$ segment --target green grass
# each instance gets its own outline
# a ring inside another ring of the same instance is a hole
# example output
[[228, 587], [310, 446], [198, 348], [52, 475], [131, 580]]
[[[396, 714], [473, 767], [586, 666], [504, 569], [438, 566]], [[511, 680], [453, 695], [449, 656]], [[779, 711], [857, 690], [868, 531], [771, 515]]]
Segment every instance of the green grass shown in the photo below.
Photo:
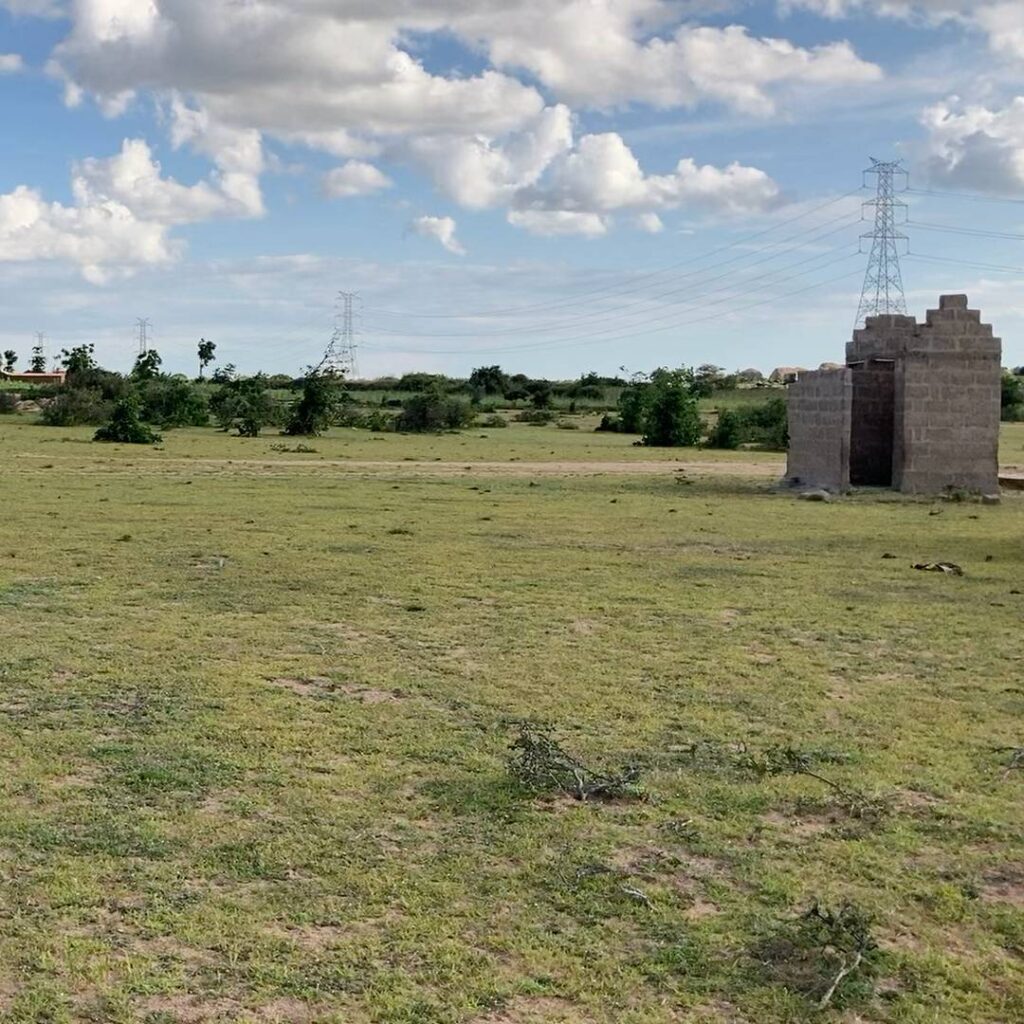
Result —
[[[89, 432], [40, 428], [19, 417], [0, 420], [4, 505], [0, 540], [0, 1020], [15, 1022], [301, 1021], [418, 1024], [863, 1022], [1001, 1024], [1024, 1017], [1024, 882], [1021, 801], [1024, 771], [1004, 775], [1008, 747], [1024, 746], [1021, 638], [1024, 498], [1010, 495], [997, 507], [866, 494], [828, 505], [800, 502], [742, 474], [779, 456], [635, 450], [627, 437], [524, 427], [423, 439], [337, 431], [305, 455], [272, 452], [273, 435], [245, 442], [209, 431], [169, 431], [162, 451], [86, 444]], [[876, 977], [854, 975], [824, 1013], [759, 963], [752, 951], [817, 899], [852, 901], [875, 915]], [[586, 762], [642, 761], [647, 802], [588, 803], [532, 796], [511, 783], [505, 765], [515, 719], [544, 721]], [[859, 818], [816, 779], [787, 775], [760, 780], [735, 766], [738, 748], [757, 753], [776, 743], [828, 753], [821, 774], [889, 804], [882, 819]], [[593, 462], [593, 474], [504, 473], [516, 461]], [[964, 566], [963, 578], [913, 571], [911, 562], [944, 559]], [[665, 473], [634, 475], [603, 464], [663, 458]], [[1024, 462], [1024, 427], [1004, 431], [1004, 456]], [[702, 474], [699, 462], [725, 459], [740, 476]], [[456, 463], [432, 476], [406, 459]], [[671, 461], [698, 462], [679, 483]], [[346, 460], [393, 461], [389, 467], [345, 466]]]

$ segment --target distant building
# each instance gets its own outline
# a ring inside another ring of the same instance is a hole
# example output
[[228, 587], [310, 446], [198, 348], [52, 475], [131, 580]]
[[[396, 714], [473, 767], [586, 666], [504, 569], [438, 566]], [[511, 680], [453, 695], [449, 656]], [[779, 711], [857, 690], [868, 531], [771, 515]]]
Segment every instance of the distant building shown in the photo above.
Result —
[[928, 310], [924, 324], [907, 315], [871, 315], [846, 346], [846, 365], [803, 374], [788, 394], [790, 444], [787, 477], [792, 485], [842, 491], [852, 486], [881, 486], [911, 493], [938, 493], [950, 488], [997, 494], [1000, 407], [1001, 341], [976, 310], [970, 310], [966, 295], [942, 295], [937, 309]]
[[10, 372], [0, 371], [0, 380], [16, 383], [39, 385], [64, 385], [66, 373], [64, 369], [45, 372]]

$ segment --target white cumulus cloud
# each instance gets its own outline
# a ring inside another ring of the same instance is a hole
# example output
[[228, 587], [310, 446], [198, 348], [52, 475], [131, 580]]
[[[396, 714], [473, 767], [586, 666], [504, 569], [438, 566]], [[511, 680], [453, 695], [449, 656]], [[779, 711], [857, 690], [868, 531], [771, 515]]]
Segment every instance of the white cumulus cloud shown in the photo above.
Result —
[[457, 239], [456, 234], [457, 225], [453, 218], [449, 217], [427, 216], [421, 216], [413, 220], [410, 226], [412, 231], [422, 237], [436, 240], [447, 250], [456, 255], [465, 255], [466, 251]]
[[18, 54], [13, 53], [9, 54], [0, 53], [0, 75], [5, 74], [14, 74], [20, 72], [24, 67], [24, 63], [22, 57]]
[[343, 198], [366, 195], [391, 187], [393, 183], [386, 175], [373, 165], [362, 161], [350, 160], [343, 165], [333, 169], [323, 176], [322, 183], [324, 193], [331, 198]]
[[543, 236], [575, 235], [588, 238], [596, 238], [606, 234], [610, 225], [610, 219], [597, 213], [551, 209], [524, 209], [510, 211], [507, 216], [508, 222], [533, 234]]
[[1024, 58], [1024, 5], [1018, 0], [779, 0], [779, 8], [784, 12], [799, 8], [808, 9], [828, 18], [837, 19], [864, 12], [890, 18], [919, 19], [936, 24], [953, 21], [975, 28], [986, 33], [990, 48], [995, 52], [1018, 59]]
[[127, 275], [142, 266], [166, 263], [179, 257], [183, 246], [169, 235], [173, 226], [223, 217], [257, 216], [261, 209], [244, 189], [239, 193], [229, 175], [187, 186], [162, 175], [161, 169], [144, 140], [125, 140], [120, 153], [107, 159], [89, 158], [75, 164], [72, 176], [73, 206], [45, 201], [39, 191], [23, 185], [0, 197], [0, 262], [62, 260], [77, 265], [89, 282], [102, 283], [113, 277]]
[[927, 108], [922, 115], [922, 123], [928, 130], [926, 168], [932, 183], [961, 187], [1001, 195], [1024, 196], [1024, 96], [1018, 96], [1003, 108], [991, 109], [981, 105], [963, 105], [955, 97]]

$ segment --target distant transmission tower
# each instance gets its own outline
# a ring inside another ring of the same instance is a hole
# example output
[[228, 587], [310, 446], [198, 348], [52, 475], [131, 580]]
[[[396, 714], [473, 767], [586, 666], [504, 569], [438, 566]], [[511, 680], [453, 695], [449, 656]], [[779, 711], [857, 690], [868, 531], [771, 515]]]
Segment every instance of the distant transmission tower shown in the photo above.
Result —
[[330, 341], [318, 369], [325, 373], [343, 374], [349, 380], [357, 375], [354, 303], [358, 297], [357, 293], [341, 291], [339, 295], [339, 309]]
[[136, 325], [138, 330], [139, 346], [139, 356], [145, 356], [148, 351], [148, 333], [152, 325], [150, 320], [146, 318], [137, 318]]
[[863, 173], [877, 175], [877, 197], [864, 205], [874, 207], [874, 229], [860, 238], [873, 240], [856, 320], [857, 325], [861, 325], [866, 317], [883, 314], [906, 314], [906, 304], [899, 261], [899, 244], [909, 237], [898, 230], [898, 224], [905, 223], [907, 204], [896, 198], [895, 176], [907, 174], [900, 161], [884, 162], [872, 158], [872, 166]]
[[31, 367], [29, 368], [34, 372], [46, 372], [46, 357], [45, 348], [46, 336], [44, 332], [35, 332], [35, 344], [32, 349]]

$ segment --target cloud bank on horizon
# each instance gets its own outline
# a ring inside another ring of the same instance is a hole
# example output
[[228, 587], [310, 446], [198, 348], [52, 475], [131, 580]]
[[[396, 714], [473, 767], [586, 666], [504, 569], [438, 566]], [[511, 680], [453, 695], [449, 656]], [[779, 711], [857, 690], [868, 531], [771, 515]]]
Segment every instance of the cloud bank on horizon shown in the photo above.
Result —
[[[834, 117], [891, 119], [887, 105], [905, 113], [892, 138], [930, 185], [1024, 197], [1024, 97], [1014, 90], [1024, 68], [1024, 4], [1010, 0], [669, 0], [372, 0], [0, 0], [0, 20], [37, 45], [33, 56], [0, 39], [0, 89], [11, 91], [48, 82], [55, 102], [74, 112], [99, 111], [109, 124], [130, 123], [119, 149], [67, 155], [68, 191], [25, 179], [0, 192], [0, 264], [53, 263], [74, 268], [90, 285], [102, 286], [188, 259], [191, 227], [285, 218], [289, 199], [277, 193], [315, 166], [307, 200], [337, 214], [356, 201], [406, 210], [404, 236], [436, 245], [438, 257], [463, 257], [473, 247], [461, 231], [463, 218], [494, 218], [537, 250], [569, 239], [598, 241], [619, 233], [654, 236], [689, 225], [773, 216], [821, 190], [780, 157], [789, 146], [806, 145], [801, 126]], [[960, 78], [929, 71], [930, 51], [949, 53], [959, 53]], [[886, 42], [896, 33], [917, 43], [904, 59]], [[772, 129], [778, 141], [775, 151], [745, 142]], [[707, 138], [715, 138], [712, 160], [697, 153]]]

